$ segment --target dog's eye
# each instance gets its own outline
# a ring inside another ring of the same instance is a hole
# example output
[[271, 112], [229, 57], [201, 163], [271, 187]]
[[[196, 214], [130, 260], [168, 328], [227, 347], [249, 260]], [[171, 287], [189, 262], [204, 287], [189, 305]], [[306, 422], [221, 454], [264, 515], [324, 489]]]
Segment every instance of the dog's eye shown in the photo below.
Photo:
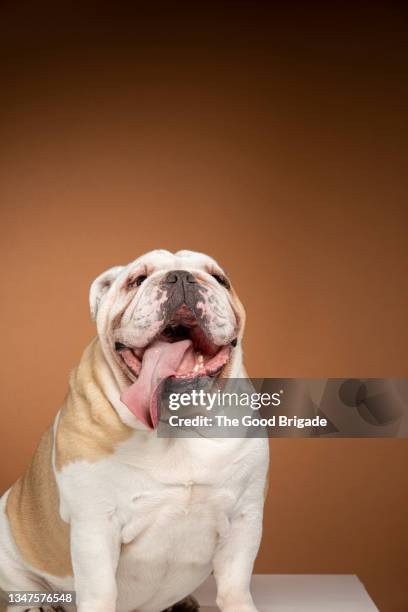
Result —
[[212, 274], [213, 278], [221, 285], [225, 287], [226, 289], [230, 289], [230, 284], [227, 278], [224, 276], [217, 274]]
[[140, 275], [135, 278], [129, 280], [127, 284], [127, 288], [130, 289], [134, 289], [132, 288], [138, 287], [146, 280], [147, 276], [145, 275]]

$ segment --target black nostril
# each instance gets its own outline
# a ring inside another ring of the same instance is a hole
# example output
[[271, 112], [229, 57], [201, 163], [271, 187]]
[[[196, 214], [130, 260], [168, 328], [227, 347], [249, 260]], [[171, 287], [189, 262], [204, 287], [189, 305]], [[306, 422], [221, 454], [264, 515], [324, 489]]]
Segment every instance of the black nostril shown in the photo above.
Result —
[[164, 279], [164, 283], [169, 284], [174, 284], [178, 282], [185, 283], [193, 284], [198, 283], [194, 276], [190, 273], [184, 270], [175, 270], [167, 273], [166, 277]]
[[178, 274], [174, 272], [170, 272], [166, 275], [165, 279], [165, 282], [168, 283], [176, 283], [179, 279]]
[[115, 350], [117, 350], [118, 351], [123, 349], [126, 348], [126, 345], [122, 344], [124, 343], [119, 342], [115, 342]]

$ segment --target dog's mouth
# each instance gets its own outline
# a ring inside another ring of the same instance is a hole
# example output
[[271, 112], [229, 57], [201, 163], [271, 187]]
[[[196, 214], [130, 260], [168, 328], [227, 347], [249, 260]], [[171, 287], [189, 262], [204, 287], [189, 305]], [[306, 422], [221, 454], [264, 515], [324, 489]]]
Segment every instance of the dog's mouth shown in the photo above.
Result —
[[194, 315], [187, 307], [183, 306], [175, 314], [170, 321], [148, 345], [142, 348], [130, 347], [116, 341], [115, 349], [131, 380], [135, 380], [122, 395], [121, 399], [136, 416], [149, 427], [153, 428], [157, 426], [158, 416], [157, 399], [160, 385], [167, 378], [184, 379], [193, 379], [202, 376], [219, 376], [229, 361], [233, 347], [237, 345], [236, 339], [224, 345], [218, 346], [212, 342]]
[[[143, 348], [131, 348], [119, 342], [115, 342], [115, 349], [131, 375], [138, 377], [141, 373], [144, 362], [153, 350], [158, 354], [165, 353], [170, 359], [174, 358], [174, 378], [187, 378], [199, 376], [214, 376], [218, 374], [228, 361], [234, 341], [228, 345], [218, 346], [210, 341], [203, 330], [198, 325], [190, 326], [179, 324], [169, 324], [164, 329], [150, 344]], [[187, 349], [183, 353], [183, 359], [179, 361], [181, 347]], [[177, 344], [177, 347], [169, 347], [169, 345]]]

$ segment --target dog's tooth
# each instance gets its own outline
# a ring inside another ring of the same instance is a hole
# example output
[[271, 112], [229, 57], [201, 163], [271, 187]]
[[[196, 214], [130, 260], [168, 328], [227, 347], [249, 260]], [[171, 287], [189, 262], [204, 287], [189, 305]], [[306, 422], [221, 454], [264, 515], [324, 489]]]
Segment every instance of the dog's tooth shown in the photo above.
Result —
[[204, 358], [202, 354], [197, 354], [196, 356], [196, 360], [193, 371], [194, 373], [198, 372], [198, 370], [203, 368], [204, 366]]

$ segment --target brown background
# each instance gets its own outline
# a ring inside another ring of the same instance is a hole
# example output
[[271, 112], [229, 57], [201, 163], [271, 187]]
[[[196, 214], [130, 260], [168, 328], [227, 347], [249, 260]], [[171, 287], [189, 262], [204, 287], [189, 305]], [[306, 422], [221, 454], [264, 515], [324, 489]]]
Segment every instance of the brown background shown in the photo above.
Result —
[[[182, 7], [165, 16], [157, 4], [151, 14], [100, 5], [60, 4], [58, 15], [37, 3], [3, 3], [0, 12], [1, 104], [1, 340], [1, 489], [5, 489], [23, 471], [42, 431], [50, 423], [65, 393], [68, 374], [95, 331], [88, 313], [87, 297], [90, 280], [110, 265], [125, 263], [151, 248], [203, 250], [218, 259], [231, 276], [247, 308], [246, 362], [252, 376], [407, 376], [407, 250], [406, 165], [407, 159], [406, 16], [398, 2], [358, 4], [348, 10], [295, 7], [270, 11], [235, 4], [233, 9], [189, 12]], [[256, 569], [260, 572], [358, 573], [382, 611], [408, 610], [406, 579], [408, 548], [407, 517], [407, 441], [398, 440], [277, 440], [271, 444], [271, 489], [266, 509], [264, 538]]]

